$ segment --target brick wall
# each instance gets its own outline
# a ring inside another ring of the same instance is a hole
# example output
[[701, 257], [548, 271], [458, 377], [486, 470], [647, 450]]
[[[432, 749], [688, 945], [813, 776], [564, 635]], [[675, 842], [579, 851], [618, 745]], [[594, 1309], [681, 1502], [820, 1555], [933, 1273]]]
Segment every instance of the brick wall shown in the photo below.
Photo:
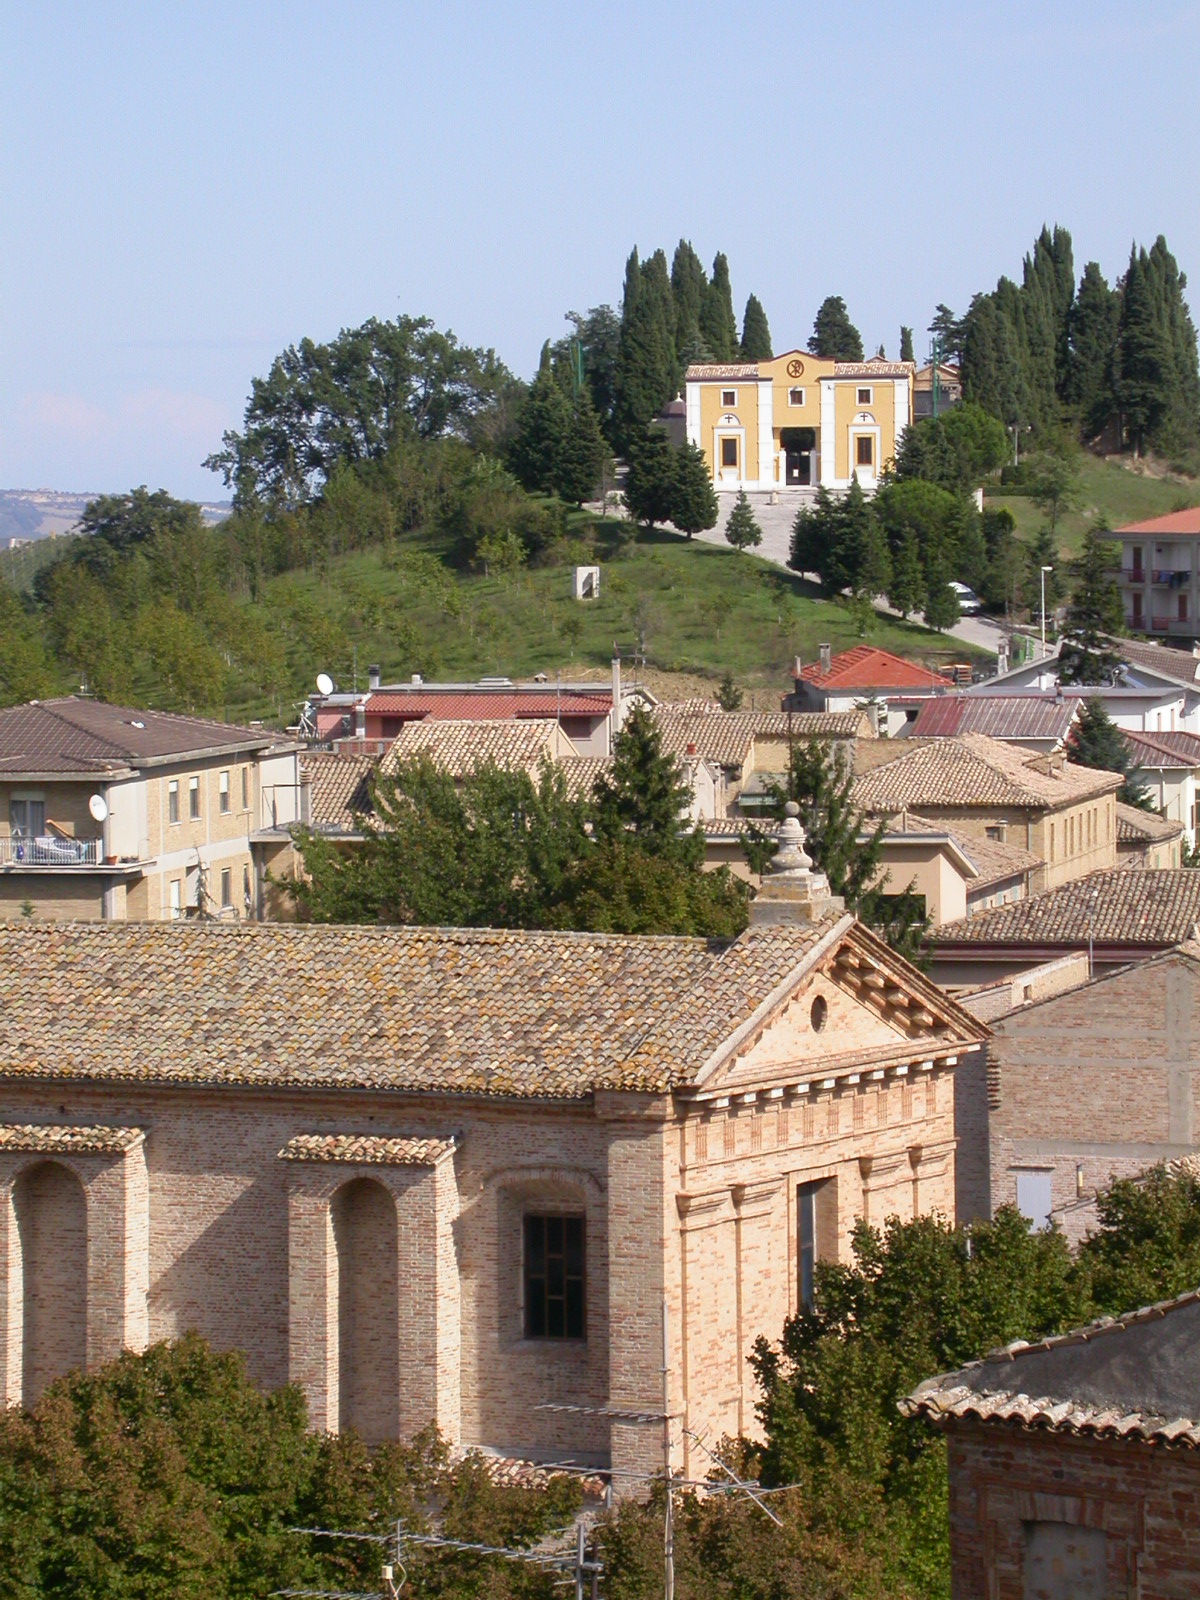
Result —
[[[951, 1426], [949, 1460], [953, 1600], [1041, 1600], [1062, 1595], [1121, 1600], [1180, 1600], [1200, 1593], [1200, 1455], [1131, 1441], [1106, 1441], [964, 1421]], [[1059, 1564], [1058, 1584], [1070, 1578], [1075, 1587], [1054, 1587], [1046, 1581], [1043, 1551], [1047, 1545]]]

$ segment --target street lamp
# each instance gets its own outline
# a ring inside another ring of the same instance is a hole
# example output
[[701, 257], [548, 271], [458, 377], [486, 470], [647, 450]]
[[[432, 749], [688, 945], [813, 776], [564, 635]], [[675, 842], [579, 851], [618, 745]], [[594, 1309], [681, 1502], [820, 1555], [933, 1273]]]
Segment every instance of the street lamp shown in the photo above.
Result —
[[1046, 645], [1045, 579], [1046, 581], [1046, 574], [1053, 571], [1053, 565], [1042, 565], [1040, 570], [1041, 576], [1041, 653], [1043, 660], [1047, 654]]

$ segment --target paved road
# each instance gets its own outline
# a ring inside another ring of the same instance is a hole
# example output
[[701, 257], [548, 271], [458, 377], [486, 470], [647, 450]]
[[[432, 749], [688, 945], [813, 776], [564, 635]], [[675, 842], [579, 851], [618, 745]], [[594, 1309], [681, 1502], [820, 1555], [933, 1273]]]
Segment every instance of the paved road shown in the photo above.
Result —
[[[765, 492], [747, 495], [763, 533], [763, 542], [755, 554], [786, 568], [790, 545], [792, 524], [800, 507], [816, 500], [815, 490], [793, 489], [779, 491], [772, 505], [772, 495]], [[995, 654], [1004, 630], [992, 619], [980, 616], [961, 618], [946, 634], [966, 644]], [[720, 513], [716, 527], [696, 537], [717, 544], [725, 544], [724, 527], [736, 501], [736, 494], [725, 492], [717, 495]], [[876, 600], [876, 609], [890, 615], [895, 615], [883, 600]]]

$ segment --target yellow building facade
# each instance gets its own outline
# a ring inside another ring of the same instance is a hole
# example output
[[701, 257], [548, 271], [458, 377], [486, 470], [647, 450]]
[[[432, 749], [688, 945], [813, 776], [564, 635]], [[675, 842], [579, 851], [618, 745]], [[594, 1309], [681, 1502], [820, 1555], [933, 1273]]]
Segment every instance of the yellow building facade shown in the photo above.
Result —
[[899, 440], [912, 417], [915, 364], [874, 360], [850, 363], [822, 359], [795, 349], [765, 362], [693, 365], [686, 373], [686, 428], [688, 441], [702, 449], [718, 489], [759, 491], [793, 487], [848, 488], [855, 474], [864, 489], [873, 489], [894, 455]]

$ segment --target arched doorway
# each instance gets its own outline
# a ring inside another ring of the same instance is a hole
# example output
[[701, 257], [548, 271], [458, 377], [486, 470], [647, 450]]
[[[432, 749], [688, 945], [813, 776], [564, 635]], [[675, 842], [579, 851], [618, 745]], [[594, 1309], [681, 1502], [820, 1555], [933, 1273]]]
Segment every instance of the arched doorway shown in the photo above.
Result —
[[22, 1322], [22, 1404], [31, 1408], [51, 1381], [86, 1363], [87, 1243], [86, 1200], [81, 1182], [69, 1169], [47, 1161], [24, 1171], [15, 1184], [13, 1200], [20, 1249]]
[[816, 450], [816, 429], [811, 427], [787, 427], [780, 430], [780, 444], [785, 454], [785, 483], [792, 486], [809, 486], [816, 480], [814, 458]]
[[390, 1190], [376, 1181], [364, 1178], [351, 1181], [338, 1190], [332, 1201], [332, 1222], [337, 1264], [338, 1392], [337, 1424], [339, 1431], [353, 1428], [371, 1443], [398, 1436], [399, 1395], [398, 1308], [398, 1243], [396, 1202]]

